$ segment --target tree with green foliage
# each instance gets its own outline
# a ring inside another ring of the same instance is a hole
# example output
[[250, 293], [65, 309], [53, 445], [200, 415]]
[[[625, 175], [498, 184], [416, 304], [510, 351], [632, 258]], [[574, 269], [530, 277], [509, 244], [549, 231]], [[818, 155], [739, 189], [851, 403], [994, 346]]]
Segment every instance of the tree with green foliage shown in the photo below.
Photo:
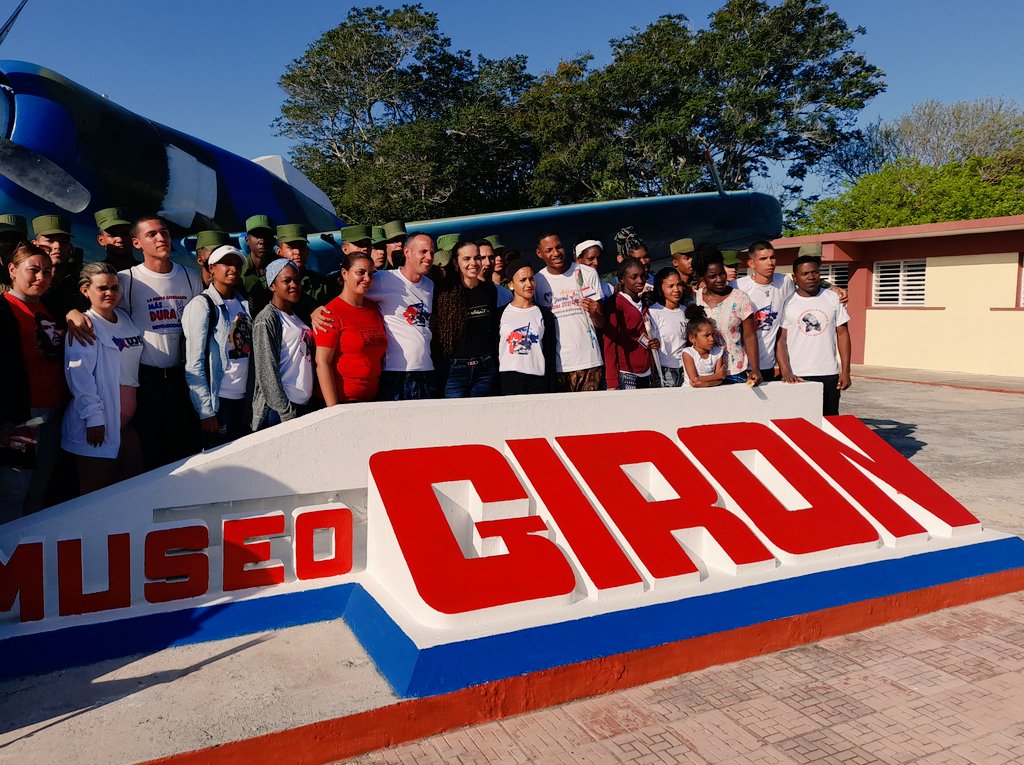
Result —
[[726, 189], [747, 188], [781, 164], [786, 168], [789, 193], [798, 193], [808, 172], [858, 134], [854, 120], [866, 101], [884, 89], [882, 73], [850, 47], [864, 29], [852, 29], [821, 0], [728, 0], [703, 29], [694, 30], [683, 15], [669, 15], [612, 43], [614, 57], [608, 66], [594, 69], [590, 55], [561, 62], [554, 72], [533, 78], [522, 56], [494, 60], [451, 49], [450, 40], [439, 32], [436, 15], [418, 6], [353, 8], [342, 23], [320, 36], [279, 80], [287, 96], [275, 125], [279, 134], [297, 141], [292, 161], [329, 195], [343, 214], [362, 221], [428, 218], [544, 205], [701, 191], [713, 188], [703, 157], [710, 151]]
[[802, 235], [1016, 215], [1024, 208], [1024, 150], [1018, 149], [991, 157], [973, 157], [961, 162], [951, 162], [936, 168], [911, 159], [900, 159], [885, 165], [877, 172], [865, 175], [838, 196], [820, 201], [807, 210], [805, 218], [787, 234]]
[[452, 51], [450, 39], [439, 32], [436, 15], [415, 4], [389, 10], [382, 7], [352, 8], [343, 22], [314, 41], [301, 57], [291, 63], [279, 82], [287, 97], [275, 125], [278, 134], [298, 141], [291, 156], [297, 167], [323, 188], [343, 215], [364, 222], [401, 218], [412, 220], [525, 206], [531, 149], [512, 113], [516, 102], [532, 81], [523, 56], [494, 60], [471, 56], [468, 51]]
[[[843, 144], [857, 136], [856, 117], [868, 99], [884, 90], [883, 73], [850, 47], [863, 29], [850, 29], [839, 14], [829, 10], [822, 0], [785, 0], [773, 6], [762, 0], [730, 0], [711, 16], [708, 29], [693, 31], [685, 15], [665, 15], [643, 30], [612, 42], [613, 59], [604, 70], [580, 74], [570, 95], [587, 110], [581, 117], [601, 124], [594, 135], [604, 146], [604, 158], [590, 157], [590, 162], [599, 166], [596, 177], [621, 177], [619, 183], [607, 185], [611, 193], [638, 196], [687, 193], [714, 188], [704, 160], [709, 149], [727, 189], [748, 188], [756, 177], [766, 177], [774, 165], [782, 164], [792, 190], [798, 190], [809, 171]], [[571, 156], [579, 142], [571, 130], [538, 132], [541, 166], [562, 155]], [[568, 196], [543, 195], [546, 202], [573, 202], [603, 198], [593, 186], [576, 182], [567, 167], [563, 184], [556, 175], [544, 179], [552, 189], [565, 188]], [[552, 85], [542, 78], [534, 89]]]

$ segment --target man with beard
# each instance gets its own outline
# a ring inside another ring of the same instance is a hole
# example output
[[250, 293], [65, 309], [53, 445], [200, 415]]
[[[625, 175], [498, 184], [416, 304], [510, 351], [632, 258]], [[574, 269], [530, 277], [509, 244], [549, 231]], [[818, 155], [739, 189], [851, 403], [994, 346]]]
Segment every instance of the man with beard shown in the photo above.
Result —
[[430, 326], [431, 313], [433, 308], [434, 284], [427, 275], [434, 261], [434, 243], [428, 234], [415, 232], [406, 238], [403, 264], [399, 269], [377, 272], [365, 297], [377, 303], [383, 318], [388, 342], [379, 385], [378, 400], [430, 399], [436, 396], [437, 384], [431, 353], [432, 336]]
[[265, 280], [265, 270], [267, 265], [277, 257], [275, 251], [275, 227], [270, 217], [266, 215], [253, 215], [246, 220], [246, 245], [249, 253], [243, 264], [241, 280], [244, 291], [249, 299], [253, 315], [257, 314], [269, 303], [271, 295]]

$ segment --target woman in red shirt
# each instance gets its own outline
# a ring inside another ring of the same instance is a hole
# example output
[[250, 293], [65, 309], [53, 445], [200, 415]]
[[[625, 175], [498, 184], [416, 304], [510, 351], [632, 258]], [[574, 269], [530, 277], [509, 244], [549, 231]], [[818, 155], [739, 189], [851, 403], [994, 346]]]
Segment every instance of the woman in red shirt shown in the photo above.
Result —
[[387, 345], [383, 321], [376, 304], [364, 299], [372, 281], [373, 265], [368, 255], [354, 252], [344, 257], [339, 279], [342, 285], [342, 293], [325, 306], [337, 320], [331, 329], [315, 332], [317, 377], [326, 406], [342, 403], [376, 400], [382, 361]]
[[63, 358], [65, 329], [42, 304], [41, 299], [52, 283], [53, 265], [48, 253], [35, 245], [23, 244], [15, 250], [8, 267], [12, 283], [10, 290], [3, 294], [0, 309], [0, 340], [10, 367], [4, 371], [6, 403], [20, 402], [19, 406], [4, 413], [0, 429], [7, 434], [27, 421], [35, 427], [35, 458], [33, 468], [30, 460], [0, 468], [0, 522], [41, 510], [45, 505], [45, 493], [50, 481], [59, 451], [61, 414], [68, 397], [64, 375]]

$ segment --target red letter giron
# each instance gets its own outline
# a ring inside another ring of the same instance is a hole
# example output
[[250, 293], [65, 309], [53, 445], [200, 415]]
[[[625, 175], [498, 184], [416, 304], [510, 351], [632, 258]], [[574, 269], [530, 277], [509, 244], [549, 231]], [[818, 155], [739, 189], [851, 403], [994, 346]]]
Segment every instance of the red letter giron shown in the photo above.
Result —
[[[306, 580], [343, 575], [352, 570], [353, 525], [352, 512], [347, 508], [307, 509], [295, 515], [293, 521], [294, 570], [298, 580]], [[318, 560], [314, 554], [314, 533], [319, 530], [329, 530], [333, 538], [334, 553], [332, 557]]]
[[[712, 473], [725, 490], [760, 530], [780, 549], [794, 556], [878, 541], [878, 533], [869, 522], [814, 470], [777, 434], [764, 424], [747, 422], [689, 427], [678, 430], [679, 438]], [[756, 451], [807, 501], [808, 508], [788, 510], [772, 492], [736, 455], [737, 451]]]
[[195, 597], [205, 594], [209, 588], [209, 560], [204, 551], [209, 546], [209, 530], [203, 525], [153, 530], [145, 536], [144, 572], [148, 580], [167, 580], [172, 579], [176, 581], [147, 581], [144, 585], [145, 600], [151, 603], [160, 603]]
[[606, 589], [641, 583], [642, 579], [581, 490], [548, 441], [542, 438], [506, 441], [507, 445], [518, 462], [579, 561], [598, 589]]
[[[774, 557], [742, 520], [727, 510], [716, 506], [717, 493], [704, 477], [666, 435], [652, 431], [637, 432], [561, 437], [556, 440], [594, 493], [607, 513], [652, 575], [657, 578], [669, 578], [697, 572], [698, 568], [673, 535], [674, 531], [704, 528], [736, 566], [774, 560]], [[679, 497], [651, 502], [638, 490], [624, 470], [624, 465], [652, 463]]]
[[92, 593], [84, 593], [82, 539], [61, 540], [57, 541], [58, 571], [58, 591], [59, 615], [66, 616], [129, 607], [131, 602], [130, 536], [127, 532], [107, 536], [108, 566], [108, 586], [106, 590]]
[[284, 513], [276, 512], [269, 515], [223, 520], [223, 591], [231, 591], [280, 584], [284, 581], [284, 568], [282, 564], [252, 568], [245, 567], [268, 562], [271, 558], [271, 542], [265, 539], [249, 543], [249, 539], [283, 534], [285, 525]]
[[20, 596], [19, 620], [23, 622], [41, 620], [44, 615], [44, 595], [43, 546], [42, 542], [20, 543], [5, 564], [0, 559], [0, 611], [10, 611], [13, 607], [16, 598]]
[[861, 450], [862, 454], [802, 419], [774, 420], [774, 424], [857, 501], [868, 513], [897, 538], [926, 532], [923, 526], [855, 466], [862, 468], [916, 503], [946, 526], [953, 528], [976, 526], [980, 523], [969, 511], [853, 415], [829, 416], [828, 421]]
[[547, 531], [542, 518], [530, 516], [478, 521], [473, 524], [480, 537], [500, 537], [508, 553], [481, 557], [465, 557], [433, 488], [435, 484], [470, 481], [483, 504], [529, 499], [502, 453], [483, 444], [388, 451], [374, 454], [369, 461], [370, 472], [419, 595], [428, 606], [441, 613], [457, 614], [486, 608], [568, 594], [575, 589], [575, 573], [557, 545], [537, 532]]

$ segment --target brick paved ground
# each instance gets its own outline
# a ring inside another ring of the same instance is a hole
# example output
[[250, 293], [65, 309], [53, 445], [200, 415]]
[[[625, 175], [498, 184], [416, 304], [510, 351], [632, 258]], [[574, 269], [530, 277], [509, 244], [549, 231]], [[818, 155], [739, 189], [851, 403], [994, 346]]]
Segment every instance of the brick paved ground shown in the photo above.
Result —
[[567, 765], [571, 763], [726, 763], [733, 765], [916, 763], [923, 765], [982, 765], [990, 763], [1024, 763], [1024, 593], [1017, 593], [776, 653], [526, 715], [464, 729], [356, 758], [351, 763], [421, 764], [425, 763]]

